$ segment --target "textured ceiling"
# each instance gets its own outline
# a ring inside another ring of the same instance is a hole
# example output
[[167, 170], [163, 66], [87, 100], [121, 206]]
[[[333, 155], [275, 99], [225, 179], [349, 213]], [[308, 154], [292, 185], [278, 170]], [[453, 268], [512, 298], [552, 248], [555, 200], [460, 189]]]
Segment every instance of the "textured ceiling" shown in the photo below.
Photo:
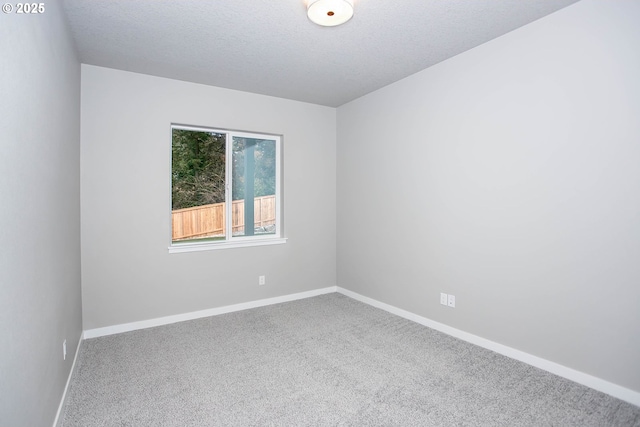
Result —
[[531, 22], [578, 0], [355, 0], [355, 16], [340, 27], [325, 28], [315, 25], [306, 17], [306, 0], [66, 0], [64, 5], [81, 60], [84, 63], [228, 88], [336, 107]]

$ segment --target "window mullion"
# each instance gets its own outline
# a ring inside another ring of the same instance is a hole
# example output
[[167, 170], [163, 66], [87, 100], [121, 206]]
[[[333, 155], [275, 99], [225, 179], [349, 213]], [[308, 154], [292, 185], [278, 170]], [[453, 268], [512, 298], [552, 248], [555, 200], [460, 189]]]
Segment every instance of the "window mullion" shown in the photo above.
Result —
[[281, 236], [281, 168], [281, 139], [279, 136], [276, 140], [275, 155], [275, 189], [276, 187], [275, 196], [275, 227], [277, 236]]
[[232, 215], [233, 211], [232, 198], [233, 178], [232, 174], [233, 152], [233, 142], [232, 133], [226, 133], [225, 152], [225, 167], [226, 165], [225, 174], [226, 178], [225, 189], [225, 211], [226, 227], [225, 240], [230, 241], [233, 233], [233, 219]]

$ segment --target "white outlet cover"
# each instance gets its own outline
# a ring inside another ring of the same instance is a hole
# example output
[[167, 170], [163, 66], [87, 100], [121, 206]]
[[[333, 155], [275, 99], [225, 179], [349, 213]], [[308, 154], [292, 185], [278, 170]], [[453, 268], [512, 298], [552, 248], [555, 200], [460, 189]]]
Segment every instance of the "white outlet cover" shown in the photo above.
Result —
[[455, 296], [453, 295], [448, 295], [448, 306], [454, 308], [455, 308]]
[[448, 295], [445, 293], [440, 293], [440, 304], [445, 305], [445, 306], [448, 305]]
[[259, 285], [265, 285], [266, 281], [266, 280], [265, 276], [259, 276]]

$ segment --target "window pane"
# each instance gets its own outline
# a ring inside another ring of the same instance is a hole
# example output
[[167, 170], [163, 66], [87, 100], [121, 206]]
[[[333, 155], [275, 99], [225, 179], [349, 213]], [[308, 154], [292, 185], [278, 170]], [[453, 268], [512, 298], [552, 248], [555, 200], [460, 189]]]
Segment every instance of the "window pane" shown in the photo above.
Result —
[[233, 153], [232, 178], [232, 216], [233, 236], [242, 236], [276, 234], [276, 140], [239, 137], [234, 136], [232, 149]]
[[219, 133], [172, 128], [172, 241], [209, 240], [220, 240], [225, 238], [225, 147], [226, 135]]

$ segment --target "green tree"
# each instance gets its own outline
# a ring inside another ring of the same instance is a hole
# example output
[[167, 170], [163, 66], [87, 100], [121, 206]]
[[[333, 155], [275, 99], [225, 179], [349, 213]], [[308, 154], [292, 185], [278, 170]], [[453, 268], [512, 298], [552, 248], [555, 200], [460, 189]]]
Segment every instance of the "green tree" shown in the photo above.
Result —
[[[222, 133], [177, 129], [172, 129], [172, 210], [225, 202], [225, 170], [226, 135]], [[232, 148], [232, 167], [233, 179], [232, 200], [244, 199], [245, 176], [244, 171], [245, 144], [255, 145], [254, 156], [255, 161], [254, 182], [255, 198], [275, 194], [275, 185], [276, 145], [274, 140], [234, 137]]]
[[225, 201], [225, 134], [179, 129], [173, 129], [172, 134], [172, 210], [223, 202]]

